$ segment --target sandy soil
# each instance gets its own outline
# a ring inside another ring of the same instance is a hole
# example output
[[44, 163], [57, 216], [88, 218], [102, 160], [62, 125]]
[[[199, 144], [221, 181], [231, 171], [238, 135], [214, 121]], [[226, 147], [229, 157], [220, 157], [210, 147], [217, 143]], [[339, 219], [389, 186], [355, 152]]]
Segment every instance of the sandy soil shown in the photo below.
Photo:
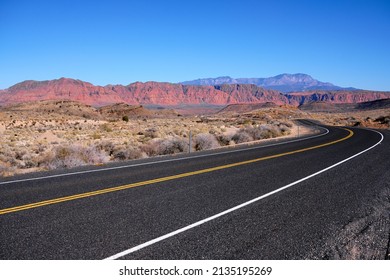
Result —
[[[252, 140], [245, 135], [246, 131], [266, 128], [274, 130], [273, 134], [262, 137], [298, 137], [298, 128], [294, 121], [296, 119], [315, 119], [327, 124], [345, 126], [362, 126], [378, 128], [389, 128], [389, 123], [378, 121], [379, 117], [390, 116], [389, 110], [378, 110], [349, 113], [324, 114], [305, 112], [288, 106], [267, 108], [244, 113], [229, 112], [225, 114], [220, 114], [205, 116], [185, 116], [177, 115], [169, 111], [169, 115], [165, 115], [138, 108], [142, 116], [133, 115], [126, 122], [122, 118], [123, 113], [130, 113], [128, 108], [124, 111], [110, 112], [109, 116], [101, 115], [95, 108], [74, 102], [45, 101], [34, 104], [24, 104], [6, 108], [0, 108], [0, 175], [5, 176], [21, 173], [58, 168], [70, 167], [85, 164], [99, 164], [114, 160], [125, 160], [181, 151], [185, 150], [190, 130], [195, 140], [198, 135], [203, 134], [207, 143], [193, 148], [204, 149], [216, 148], [222, 145], [233, 145]], [[299, 126], [299, 134], [304, 135], [312, 133], [307, 127]], [[270, 141], [264, 138], [259, 141]], [[240, 134], [246, 137], [236, 137]]]

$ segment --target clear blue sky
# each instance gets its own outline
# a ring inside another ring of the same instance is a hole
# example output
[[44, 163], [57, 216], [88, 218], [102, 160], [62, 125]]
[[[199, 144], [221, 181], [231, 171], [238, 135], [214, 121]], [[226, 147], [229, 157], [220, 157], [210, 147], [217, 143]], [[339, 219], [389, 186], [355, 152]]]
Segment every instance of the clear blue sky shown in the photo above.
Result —
[[97, 85], [116, 84], [127, 84], [137, 81], [165, 81], [172, 82], [227, 75], [234, 77], [268, 77], [283, 73], [307, 73], [320, 80], [338, 85], [377, 90], [390, 90], [390, 0], [350, 1], [250, 1], [246, 0], [234, 1], [140, 1], [26, 1], [0, 0], [0, 90], [24, 80], [44, 80], [66, 77], [80, 79]]

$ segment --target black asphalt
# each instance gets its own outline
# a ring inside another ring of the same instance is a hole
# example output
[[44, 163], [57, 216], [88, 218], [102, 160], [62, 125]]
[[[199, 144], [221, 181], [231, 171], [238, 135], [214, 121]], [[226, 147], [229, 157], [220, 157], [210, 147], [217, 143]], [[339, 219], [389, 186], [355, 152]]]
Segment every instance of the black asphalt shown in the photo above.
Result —
[[[235, 167], [86, 198], [0, 215], [0, 259], [102, 259], [218, 213], [312, 174], [353, 155], [377, 143], [381, 139], [378, 133], [364, 129], [350, 128], [355, 133], [351, 138], [335, 144], [304, 152]], [[389, 186], [390, 178], [389, 162], [390, 154], [390, 131], [381, 131], [385, 137], [382, 143], [373, 149], [343, 164], [285, 190], [236, 211], [124, 257], [131, 259], [302, 259], [315, 256], [316, 250], [325, 247], [328, 239], [355, 218], [363, 215], [365, 205]], [[123, 163], [122, 165], [142, 164], [156, 161], [160, 163], [36, 180], [2, 184], [7, 181], [65, 173], [70, 171], [58, 171], [26, 175], [0, 180], [0, 209], [106, 188], [209, 168], [319, 145], [348, 136], [348, 131], [340, 128], [327, 127], [330, 133], [315, 138], [268, 147], [263, 147], [231, 153], [214, 154], [220, 151], [213, 151]], [[81, 167], [70, 172], [85, 171], [105, 168], [105, 167]], [[221, 152], [258, 147], [251, 145], [233, 149], [222, 149]]]

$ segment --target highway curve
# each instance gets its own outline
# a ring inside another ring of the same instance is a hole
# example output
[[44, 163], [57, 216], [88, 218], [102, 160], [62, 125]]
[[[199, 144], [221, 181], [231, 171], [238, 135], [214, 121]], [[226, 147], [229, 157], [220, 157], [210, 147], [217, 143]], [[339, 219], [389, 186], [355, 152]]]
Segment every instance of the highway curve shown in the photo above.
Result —
[[387, 258], [389, 251], [390, 167], [390, 131], [375, 131], [357, 128], [324, 127], [319, 134], [300, 139], [276, 140], [272, 143], [250, 145], [191, 154], [140, 160], [97, 167], [83, 167], [78, 169], [36, 173], [0, 179], [0, 259], [241, 259], [288, 259]]

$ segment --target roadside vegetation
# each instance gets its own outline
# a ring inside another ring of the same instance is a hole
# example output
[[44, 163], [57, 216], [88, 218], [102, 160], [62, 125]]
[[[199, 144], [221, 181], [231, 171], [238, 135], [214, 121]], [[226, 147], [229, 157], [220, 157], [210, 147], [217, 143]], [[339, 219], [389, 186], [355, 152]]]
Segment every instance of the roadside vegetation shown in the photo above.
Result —
[[[359, 126], [386, 129], [390, 128], [390, 115], [388, 110], [376, 110], [351, 113], [321, 113], [307, 112], [291, 107], [279, 107], [265, 108], [245, 113], [229, 112], [215, 114], [211, 116], [183, 116], [172, 110], [151, 111], [139, 106], [133, 106], [120, 104], [98, 110], [80, 103], [68, 101], [42, 101], [37, 104], [33, 103], [6, 108], [0, 108], [0, 176], [10, 176], [20, 173], [75, 167], [85, 165], [99, 165], [115, 161], [121, 161], [187, 152], [192, 151], [201, 151], [278, 137], [297, 134], [297, 127], [291, 120], [301, 118], [316, 119], [326, 124], [344, 126]], [[188, 146], [191, 131], [191, 147]], [[306, 133], [301, 126], [300, 134]]]
[[15, 116], [0, 117], [0, 176], [10, 176], [20, 173], [67, 168], [71, 168], [84, 165], [99, 165], [114, 161], [120, 161], [189, 152], [189, 135], [191, 130], [191, 151], [200, 151], [276, 137], [289, 135], [293, 126], [292, 121], [285, 121], [281, 122], [270, 119], [255, 119], [245, 116], [209, 118], [201, 117], [186, 117], [156, 118], [152, 117], [132, 118], [122, 116], [115, 119], [95, 119], [88, 117], [81, 117], [65, 119], [61, 117], [41, 118], [37, 116], [32, 116], [28, 119]]

